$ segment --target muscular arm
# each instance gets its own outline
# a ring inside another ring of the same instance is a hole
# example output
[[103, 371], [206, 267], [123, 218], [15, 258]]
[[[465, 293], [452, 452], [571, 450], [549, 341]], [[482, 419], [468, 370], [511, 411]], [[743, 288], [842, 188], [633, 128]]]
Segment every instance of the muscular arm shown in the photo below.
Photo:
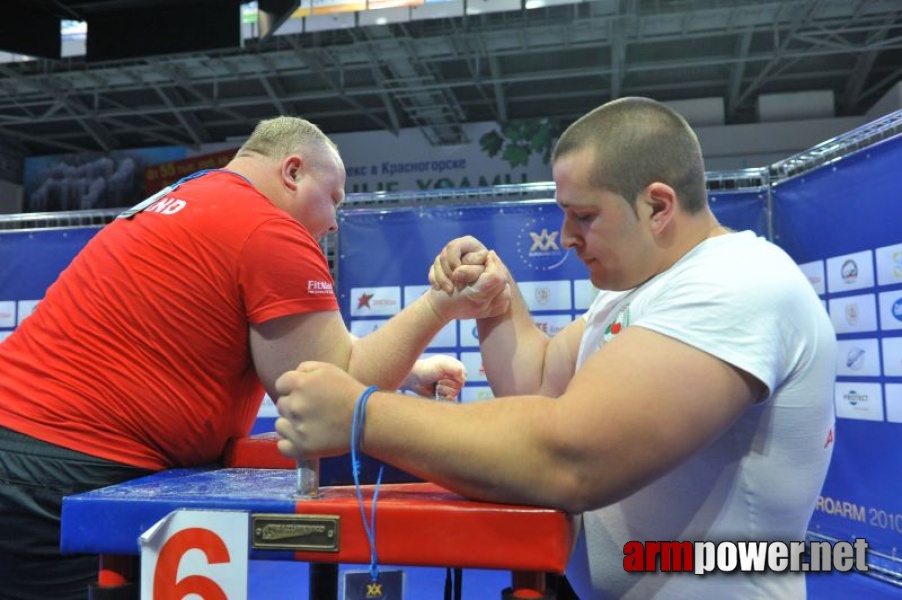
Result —
[[502, 315], [477, 320], [482, 358], [487, 378], [496, 397], [521, 394], [536, 394], [548, 396], [561, 395], [574, 374], [579, 344], [585, 325], [584, 319], [580, 318], [570, 324], [551, 338], [536, 326], [522, 296], [517, 292], [515, 283], [511, 279], [512, 295], [510, 311]]
[[510, 301], [510, 290], [507, 280], [502, 273], [492, 267], [483, 269], [478, 282], [450, 294], [438, 289], [430, 289], [375, 331], [364, 337], [356, 338], [349, 333], [337, 311], [302, 314], [275, 319], [251, 327], [249, 339], [256, 369], [267, 392], [274, 398], [274, 383], [281, 374], [298, 366], [301, 362], [313, 360], [334, 364], [367, 385], [376, 385], [384, 389], [397, 389], [404, 381], [432, 338], [453, 318], [471, 318], [478, 314], [494, 315], [506, 311]]
[[585, 324], [583, 319], [578, 319], [551, 338], [537, 327], [510, 273], [497, 255], [489, 251], [476, 238], [464, 237], [450, 242], [437, 257], [430, 272], [430, 280], [435, 288], [449, 292], [467, 285], [478, 284], [484, 267], [490, 272], [501, 274], [505, 277], [511, 290], [510, 309], [498, 315], [479, 315], [477, 321], [483, 365], [495, 396], [523, 394], [536, 394], [554, 396], [561, 394], [574, 373], [579, 345]]
[[[521, 396], [459, 406], [430, 403], [405, 404], [400, 397], [377, 393], [369, 402], [363, 449], [369, 454], [463, 494], [487, 500], [545, 505], [578, 512], [614, 503], [671, 470], [722, 434], [764, 390], [763, 384], [746, 373], [678, 341], [640, 327], [632, 327], [589, 359], [559, 398]], [[292, 447], [281, 441], [283, 451]]]
[[277, 378], [285, 372], [296, 368], [301, 362], [313, 360], [331, 363], [341, 368], [363, 383], [386, 389], [397, 389], [408, 375], [415, 361], [419, 359], [429, 342], [448, 321], [447, 317], [442, 317], [430, 306], [428, 298], [424, 295], [377, 330], [361, 338], [357, 338], [349, 333], [338, 311], [315, 312], [283, 317], [252, 326], [250, 330], [250, 343], [256, 369], [267, 392], [274, 398], [274, 384]]

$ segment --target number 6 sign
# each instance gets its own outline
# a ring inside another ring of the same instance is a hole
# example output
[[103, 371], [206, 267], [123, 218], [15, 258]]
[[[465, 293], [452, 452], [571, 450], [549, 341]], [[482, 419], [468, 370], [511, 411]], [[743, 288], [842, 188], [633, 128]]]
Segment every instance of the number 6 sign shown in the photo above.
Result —
[[187, 597], [199, 600], [245, 600], [247, 595], [248, 545], [249, 516], [246, 512], [231, 511], [177, 510], [157, 523], [141, 536], [141, 600], [182, 600]]

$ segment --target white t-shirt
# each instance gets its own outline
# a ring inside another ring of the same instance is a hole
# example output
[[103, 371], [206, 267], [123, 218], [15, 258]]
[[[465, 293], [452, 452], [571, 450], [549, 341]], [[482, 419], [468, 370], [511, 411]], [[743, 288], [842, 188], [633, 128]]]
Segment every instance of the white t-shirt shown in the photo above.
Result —
[[584, 317], [587, 322], [576, 367], [626, 327], [641, 326], [689, 344], [753, 375], [767, 386], [768, 396], [748, 409], [727, 432], [682, 465], [618, 503], [583, 514], [581, 532], [566, 575], [582, 600], [607, 598], [652, 599], [794, 599], [806, 597], [804, 576], [785, 573], [752, 574], [629, 573], [624, 570], [624, 545], [629, 541], [802, 541], [832, 455], [833, 402], [836, 344], [834, 331], [819, 298], [798, 267], [781, 249], [748, 231], [711, 238], [694, 248], [671, 268], [637, 288], [624, 292], [601, 292]]

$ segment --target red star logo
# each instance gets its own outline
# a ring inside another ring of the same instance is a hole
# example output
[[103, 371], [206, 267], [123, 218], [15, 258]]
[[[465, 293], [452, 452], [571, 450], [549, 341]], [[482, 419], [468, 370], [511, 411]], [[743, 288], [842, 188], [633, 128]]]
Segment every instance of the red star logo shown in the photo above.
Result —
[[364, 293], [359, 297], [357, 307], [358, 309], [364, 307], [371, 308], [369, 302], [373, 298], [374, 294], [368, 294]]

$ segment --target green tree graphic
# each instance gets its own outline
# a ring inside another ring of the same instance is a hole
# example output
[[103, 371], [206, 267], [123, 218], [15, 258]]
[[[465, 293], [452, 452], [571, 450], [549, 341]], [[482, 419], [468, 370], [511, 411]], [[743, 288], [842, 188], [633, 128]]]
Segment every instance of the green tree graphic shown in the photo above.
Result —
[[479, 141], [481, 149], [490, 157], [495, 157], [499, 154], [511, 167], [526, 166], [533, 153], [540, 154], [544, 164], [548, 164], [553, 146], [559, 132], [559, 125], [550, 119], [549, 118], [514, 121], [502, 125], [499, 130], [493, 130], [481, 136]]

